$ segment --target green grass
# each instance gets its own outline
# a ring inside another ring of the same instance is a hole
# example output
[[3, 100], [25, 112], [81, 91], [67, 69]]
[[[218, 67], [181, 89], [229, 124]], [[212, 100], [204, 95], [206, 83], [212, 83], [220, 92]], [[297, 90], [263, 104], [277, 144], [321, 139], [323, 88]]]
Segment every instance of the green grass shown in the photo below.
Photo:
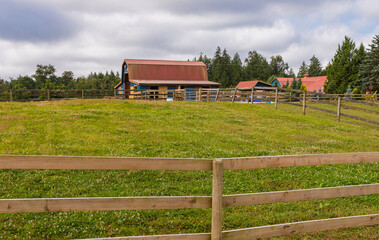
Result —
[[[299, 107], [279, 104], [279, 109], [275, 111], [272, 104], [258, 104], [179, 102], [157, 102], [102, 100], [77, 100], [33, 103], [0, 103], [0, 154], [43, 155], [112, 156], [207, 158], [276, 155], [379, 151], [379, 126], [343, 118], [339, 124], [334, 115], [307, 109], [307, 115], [303, 116]], [[84, 197], [211, 195], [211, 172], [161, 171], [89, 171], [67, 170], [0, 170], [0, 198]], [[39, 239], [54, 239], [100, 237], [155, 234], [210, 232], [211, 213], [209, 209], [191, 210], [160, 210], [10, 214], [0, 214], [0, 239], [26, 238]], [[231, 194], [374, 183], [379, 181], [379, 164], [351, 164], [349, 165], [319, 166], [230, 171], [224, 173], [224, 194]], [[230, 208], [224, 208], [224, 230], [306, 220], [377, 213], [379, 209], [378, 195], [364, 196]], [[286, 238], [374, 238], [378, 238], [378, 227], [361, 227], [310, 234], [296, 235]]]

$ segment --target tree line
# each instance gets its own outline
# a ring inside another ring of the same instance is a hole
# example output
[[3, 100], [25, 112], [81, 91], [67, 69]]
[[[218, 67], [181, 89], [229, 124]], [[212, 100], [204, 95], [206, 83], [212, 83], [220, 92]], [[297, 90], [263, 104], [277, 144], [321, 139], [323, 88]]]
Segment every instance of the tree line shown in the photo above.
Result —
[[18, 90], [41, 89], [45, 90], [50, 89], [50, 90], [57, 89], [112, 89], [120, 81], [120, 77], [118, 71], [116, 74], [112, 71], [103, 73], [104, 72], [92, 73], [92, 72], [86, 77], [83, 76], [75, 78], [73, 71], [64, 71], [61, 76], [56, 76], [56, 70], [54, 66], [49, 64], [50, 65], [37, 65], [35, 73], [31, 76], [26, 75], [24, 76], [20, 76], [14, 79], [10, 79], [10, 81], [6, 81], [0, 78], [0, 90]]
[[259, 80], [267, 82], [271, 82], [276, 77], [287, 77], [291, 78], [302, 77], [306, 74], [310, 76], [318, 76], [326, 73], [324, 68], [323, 70], [321, 63], [317, 57], [313, 56], [310, 60], [310, 64], [306, 65], [304, 60], [296, 76], [294, 72], [287, 62], [286, 63], [281, 55], [272, 56], [269, 61], [261, 54], [256, 51], [256, 50], [248, 52], [248, 56], [242, 61], [238, 52], [234, 54], [232, 59], [225, 47], [223, 50], [218, 46], [212, 59], [201, 53], [199, 57], [192, 59], [195, 61], [201, 61], [205, 63], [207, 67], [208, 75], [209, 80], [221, 83], [223, 87], [235, 87], [240, 81]]
[[[324, 69], [319, 59], [314, 54], [307, 64], [303, 61], [296, 76], [293, 70], [283, 58], [281, 55], [273, 56], [268, 60], [256, 51], [249, 51], [247, 57], [242, 61], [239, 54], [235, 53], [232, 59], [226, 49], [217, 48], [213, 58], [202, 54], [198, 57], [193, 59], [195, 61], [201, 61], [205, 63], [207, 67], [208, 75], [209, 80], [221, 83], [223, 87], [235, 87], [240, 81], [259, 80], [271, 83], [275, 77], [285, 77], [294, 78], [293, 84], [285, 84], [290, 88], [305, 90], [301, 80], [307, 73], [309, 77], [318, 76], [327, 76], [328, 80], [323, 88], [326, 93], [338, 93], [336, 94], [375, 92], [379, 90], [379, 35], [376, 35], [367, 49], [361, 43], [358, 48], [350, 37], [345, 36], [344, 41], [340, 44], [333, 58]], [[300, 78], [296, 81], [295, 77]]]

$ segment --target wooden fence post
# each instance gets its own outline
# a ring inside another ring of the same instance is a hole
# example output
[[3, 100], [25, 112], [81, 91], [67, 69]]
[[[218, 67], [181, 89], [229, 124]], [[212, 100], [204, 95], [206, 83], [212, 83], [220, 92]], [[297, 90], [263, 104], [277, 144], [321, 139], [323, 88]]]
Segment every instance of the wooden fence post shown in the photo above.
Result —
[[50, 101], [51, 100], [50, 97], [50, 89], [47, 89], [47, 100]]
[[306, 91], [303, 91], [303, 115], [305, 115], [306, 103]]
[[254, 87], [253, 85], [251, 92], [252, 90], [251, 95], [251, 104], [255, 103], [254, 102], [254, 90], [255, 92]]
[[291, 104], [292, 100], [292, 92], [289, 92], [289, 101]]
[[222, 201], [223, 179], [223, 161], [220, 159], [216, 159], [214, 160], [213, 161], [213, 173], [212, 196], [212, 214], [211, 235], [211, 239], [214, 240], [222, 240]]
[[218, 100], [219, 94], [219, 90], [221, 89], [217, 89], [217, 94], [216, 95], [215, 102], [219, 101]]
[[84, 98], [84, 89], [82, 89], [81, 92], [82, 92], [82, 96], [81, 96], [83, 100]]
[[233, 99], [232, 97], [232, 102], [236, 101], [235, 100], [237, 89], [236, 87], [234, 90]]
[[338, 101], [337, 116], [337, 121], [340, 122], [340, 117], [341, 103], [341, 98], [342, 97], [338, 96]]
[[10, 91], [10, 100], [12, 103], [13, 99], [13, 93], [11, 89]]
[[277, 109], [278, 101], [278, 87], [276, 87], [275, 92], [275, 109]]

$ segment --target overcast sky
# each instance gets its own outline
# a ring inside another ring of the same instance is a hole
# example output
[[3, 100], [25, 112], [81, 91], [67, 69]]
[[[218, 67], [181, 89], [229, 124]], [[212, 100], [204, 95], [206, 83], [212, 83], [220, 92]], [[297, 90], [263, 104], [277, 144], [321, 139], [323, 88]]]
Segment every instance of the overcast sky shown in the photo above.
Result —
[[110, 70], [120, 71], [123, 58], [146, 59], [183, 60], [192, 59], [201, 52], [212, 57], [217, 47], [226, 48], [232, 57], [236, 51], [244, 59], [249, 51], [256, 50], [268, 59], [272, 56], [280, 54], [296, 73], [303, 59], [308, 63], [312, 55], [316, 55], [325, 66], [334, 55], [338, 45], [342, 42], [345, 35], [349, 36], [358, 44], [362, 43], [366, 46], [370, 43], [375, 34], [379, 34], [379, 0], [294, 0], [290, 1], [256, 0], [127, 0], [11, 0], [0, 0], [0, 77], [6, 79], [20, 75], [30, 75], [34, 73], [37, 64], [51, 64], [55, 66], [59, 75], [66, 70], [72, 70], [76, 77], [94, 72]]

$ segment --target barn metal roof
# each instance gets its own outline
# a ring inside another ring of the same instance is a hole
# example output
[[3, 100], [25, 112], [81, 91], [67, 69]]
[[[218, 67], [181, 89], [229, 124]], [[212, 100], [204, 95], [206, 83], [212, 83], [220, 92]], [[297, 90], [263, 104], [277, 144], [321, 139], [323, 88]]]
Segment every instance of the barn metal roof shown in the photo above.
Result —
[[206, 81], [207, 86], [211, 84], [216, 85], [220, 85], [217, 83], [208, 81], [208, 77], [206, 65], [202, 62], [190, 61], [179, 61], [157, 60], [148, 60], [128, 59], [123, 60], [127, 65], [128, 69], [129, 79], [131, 82], [144, 81], [154, 81], [154, 83], [148, 83], [152, 84], [164, 81], [174, 81], [170, 84], [181, 84], [185, 82], [192, 81], [197, 84], [201, 81]]
[[218, 83], [210, 81], [206, 81], [202, 80], [200, 81], [194, 80], [130, 80], [130, 81], [139, 85], [202, 85], [202, 86], [206, 85], [217, 86], [221, 84], [219, 83]]
[[182, 61], [164, 60], [152, 60], [134, 59], [126, 59], [123, 61], [127, 64], [131, 64], [136, 65], [138, 64], [143, 65], [183, 65], [188, 66], [186, 65], [193, 66], [206, 66], [203, 62], [199, 61]]

